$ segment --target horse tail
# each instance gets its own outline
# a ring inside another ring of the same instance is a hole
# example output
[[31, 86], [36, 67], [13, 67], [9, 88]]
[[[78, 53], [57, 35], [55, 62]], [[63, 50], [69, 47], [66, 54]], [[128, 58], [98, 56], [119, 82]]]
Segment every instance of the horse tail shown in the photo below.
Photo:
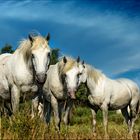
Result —
[[[140, 95], [139, 97], [139, 98], [136, 109], [137, 112], [140, 116]], [[140, 94], [140, 92], [138, 93]]]
[[140, 114], [140, 98], [139, 101], [139, 105], [138, 114]]
[[140, 113], [140, 88], [139, 91], [139, 99], [137, 107], [138, 113], [139, 115]]
[[139, 104], [138, 107], [138, 113], [140, 116], [140, 98], [138, 104]]

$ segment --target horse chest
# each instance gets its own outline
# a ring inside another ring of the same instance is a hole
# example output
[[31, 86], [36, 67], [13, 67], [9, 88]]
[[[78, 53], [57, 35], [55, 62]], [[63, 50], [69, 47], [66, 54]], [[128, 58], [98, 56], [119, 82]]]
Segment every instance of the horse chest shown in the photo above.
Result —
[[[52, 92], [57, 99], [64, 99], [65, 98], [65, 94], [63, 88], [63, 86], [58, 76], [58, 73], [57, 76], [54, 78], [49, 78], [52, 80], [48, 81], [49, 83], [49, 87]], [[57, 74], [55, 73], [54, 73], [55, 75]]]
[[37, 92], [38, 88], [37, 85], [22, 85], [21, 88], [21, 92], [24, 93], [33, 92], [31, 93], [36, 92]]
[[93, 91], [93, 89], [91, 90], [90, 88], [90, 92], [91, 94], [88, 98], [91, 104], [98, 106], [100, 106], [103, 102], [105, 99], [104, 93], [101, 89], [97, 87], [96, 89], [95, 87]]
[[14, 82], [18, 84], [16, 85], [24, 85], [31, 84], [33, 79], [33, 76], [27, 67], [26, 64], [21, 61], [22, 66], [18, 64], [16, 65], [15, 66], [12, 71], [13, 71], [13, 74]]
[[28, 100], [34, 97], [37, 93], [38, 87], [35, 85], [29, 85], [31, 86], [26, 85], [22, 85], [20, 89], [21, 91], [21, 97], [24, 97], [22, 98]]
[[19, 73], [15, 75], [14, 78], [15, 83], [17, 83], [17, 85], [29, 85], [33, 83], [33, 76], [29, 73]]

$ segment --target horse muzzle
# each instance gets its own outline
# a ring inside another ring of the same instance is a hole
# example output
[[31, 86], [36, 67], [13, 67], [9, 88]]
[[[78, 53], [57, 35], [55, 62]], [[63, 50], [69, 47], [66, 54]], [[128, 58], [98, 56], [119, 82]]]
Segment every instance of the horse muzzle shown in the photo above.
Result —
[[76, 99], [75, 92], [77, 91], [73, 90], [69, 90], [68, 92], [68, 96], [72, 99]]
[[46, 80], [46, 74], [42, 73], [40, 74], [38, 74], [36, 75], [36, 79], [39, 84], [44, 84]]

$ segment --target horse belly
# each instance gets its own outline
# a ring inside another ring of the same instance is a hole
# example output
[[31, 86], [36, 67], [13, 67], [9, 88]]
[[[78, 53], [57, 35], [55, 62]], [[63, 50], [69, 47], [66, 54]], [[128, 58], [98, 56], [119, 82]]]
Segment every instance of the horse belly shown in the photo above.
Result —
[[125, 107], [129, 104], [131, 98], [129, 94], [127, 93], [126, 93], [123, 95], [122, 96], [120, 91], [120, 94], [112, 96], [110, 101], [109, 108], [110, 110], [114, 110], [121, 109]]
[[117, 103], [111, 104], [109, 104], [109, 110], [116, 110], [124, 108], [128, 105], [128, 103], [120, 104], [116, 102]]

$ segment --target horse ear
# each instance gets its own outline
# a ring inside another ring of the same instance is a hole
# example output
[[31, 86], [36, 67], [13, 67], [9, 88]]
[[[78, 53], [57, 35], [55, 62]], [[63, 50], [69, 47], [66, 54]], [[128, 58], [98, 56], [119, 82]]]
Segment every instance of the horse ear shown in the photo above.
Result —
[[28, 37], [31, 42], [35, 41], [34, 40], [33, 36], [30, 34], [29, 33]]
[[46, 38], [47, 41], [51, 40], [50, 39], [50, 34], [49, 32]]
[[82, 64], [85, 69], [85, 66], [84, 63], [85, 65], [84, 61], [83, 59]]
[[63, 61], [66, 65], [67, 61], [67, 60], [65, 56], [63, 57]]
[[80, 60], [80, 57], [78, 56], [77, 61], [79, 64]]

